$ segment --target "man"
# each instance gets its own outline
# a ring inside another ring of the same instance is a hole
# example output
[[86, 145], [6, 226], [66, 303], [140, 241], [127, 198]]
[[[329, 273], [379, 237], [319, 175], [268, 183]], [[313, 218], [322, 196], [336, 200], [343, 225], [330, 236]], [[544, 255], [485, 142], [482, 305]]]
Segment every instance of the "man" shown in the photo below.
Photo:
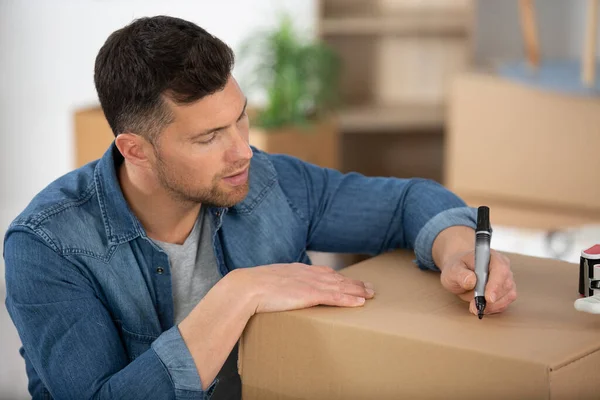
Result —
[[[29, 390], [34, 398], [82, 399], [86, 398], [169, 399], [239, 398], [239, 380], [235, 367], [235, 346], [249, 318], [254, 314], [322, 305], [357, 307], [375, 295], [370, 283], [350, 280], [326, 266], [310, 266], [307, 250], [376, 254], [398, 248], [414, 248], [419, 267], [440, 272], [442, 286], [469, 302], [470, 312], [475, 313], [473, 293], [474, 210], [440, 185], [421, 179], [370, 178], [323, 169], [288, 156], [265, 154], [249, 146], [246, 100], [231, 72], [234, 56], [225, 44], [197, 26], [180, 19], [161, 16], [140, 19], [110, 35], [96, 58], [95, 82], [102, 107], [116, 139], [102, 158], [68, 174], [46, 187], [12, 223], [5, 237], [7, 307], [20, 335], [29, 381]], [[487, 295], [489, 313], [501, 312], [516, 298], [516, 290], [507, 258], [493, 252]]]

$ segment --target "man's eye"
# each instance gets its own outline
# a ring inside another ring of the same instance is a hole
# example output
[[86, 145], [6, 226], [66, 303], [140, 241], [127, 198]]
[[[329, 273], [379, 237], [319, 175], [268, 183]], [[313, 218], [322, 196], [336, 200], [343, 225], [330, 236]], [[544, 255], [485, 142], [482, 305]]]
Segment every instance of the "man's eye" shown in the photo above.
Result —
[[216, 133], [212, 133], [203, 137], [203, 140], [198, 141], [198, 143], [203, 144], [207, 144], [213, 141], [216, 137]]

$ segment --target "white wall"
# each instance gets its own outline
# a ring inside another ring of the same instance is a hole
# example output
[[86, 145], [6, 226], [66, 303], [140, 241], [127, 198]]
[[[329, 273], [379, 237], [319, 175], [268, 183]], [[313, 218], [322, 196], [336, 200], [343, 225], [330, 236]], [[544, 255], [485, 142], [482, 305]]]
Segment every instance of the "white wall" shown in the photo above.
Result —
[[[161, 14], [167, 14], [191, 20], [222, 39], [235, 49], [253, 29], [273, 25], [277, 14], [280, 10], [289, 10], [300, 27], [311, 33], [314, 21], [314, 2], [310, 0], [171, 0], [167, 1], [67, 0], [0, 0], [0, 234], [2, 238], [8, 224], [36, 193], [54, 179], [69, 171], [73, 162], [72, 113], [75, 108], [97, 101], [93, 80], [94, 59], [99, 49], [109, 34], [137, 17]], [[4, 307], [4, 262], [0, 259], [0, 296], [2, 303], [0, 310], [0, 398], [27, 398], [26, 381], [23, 363], [18, 353], [19, 340]]]

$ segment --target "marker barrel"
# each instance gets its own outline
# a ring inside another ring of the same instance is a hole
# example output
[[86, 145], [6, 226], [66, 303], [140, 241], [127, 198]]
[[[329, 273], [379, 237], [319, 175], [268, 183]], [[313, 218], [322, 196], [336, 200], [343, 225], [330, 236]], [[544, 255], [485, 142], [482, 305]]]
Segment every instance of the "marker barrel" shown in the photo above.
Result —
[[490, 260], [490, 247], [491, 235], [487, 232], [479, 232], [476, 234], [475, 267], [475, 272], [477, 279], [474, 294], [474, 296], [484, 296], [485, 292], [485, 288], [488, 280], [488, 268]]

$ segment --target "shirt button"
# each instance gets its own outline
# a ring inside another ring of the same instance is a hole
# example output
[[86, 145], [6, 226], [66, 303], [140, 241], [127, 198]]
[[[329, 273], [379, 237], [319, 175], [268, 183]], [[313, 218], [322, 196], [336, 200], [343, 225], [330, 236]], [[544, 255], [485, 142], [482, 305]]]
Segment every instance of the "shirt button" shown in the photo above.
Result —
[[216, 211], [215, 215], [218, 217], [220, 217], [221, 213], [221, 211]]
[[164, 270], [162, 267], [157, 267], [156, 272], [159, 274], [163, 274]]

